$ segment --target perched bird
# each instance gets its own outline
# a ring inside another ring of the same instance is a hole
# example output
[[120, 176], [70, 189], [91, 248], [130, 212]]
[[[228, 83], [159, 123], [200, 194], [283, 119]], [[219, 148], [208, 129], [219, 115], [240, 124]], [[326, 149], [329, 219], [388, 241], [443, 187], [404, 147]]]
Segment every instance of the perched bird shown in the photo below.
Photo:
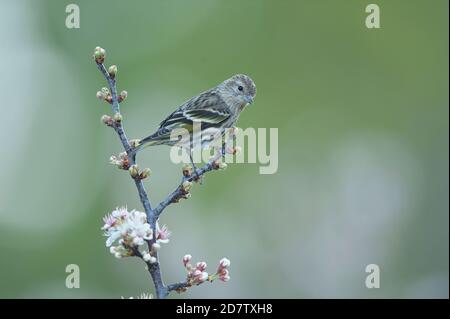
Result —
[[[139, 150], [147, 146], [160, 145], [177, 145], [186, 149], [190, 155], [193, 148], [199, 145], [203, 148], [207, 147], [211, 142], [222, 136], [227, 128], [231, 128], [236, 122], [241, 112], [247, 105], [252, 103], [256, 94], [256, 87], [252, 79], [246, 75], [241, 74], [237, 74], [226, 80], [215, 87], [200, 94], [190, 99], [181, 105], [171, 114], [161, 122], [159, 128], [152, 134], [140, 140], [133, 150], [134, 154]], [[186, 130], [189, 134], [189, 138], [174, 139], [171, 133], [181, 129]], [[201, 130], [197, 133], [195, 124], [200, 125]]]

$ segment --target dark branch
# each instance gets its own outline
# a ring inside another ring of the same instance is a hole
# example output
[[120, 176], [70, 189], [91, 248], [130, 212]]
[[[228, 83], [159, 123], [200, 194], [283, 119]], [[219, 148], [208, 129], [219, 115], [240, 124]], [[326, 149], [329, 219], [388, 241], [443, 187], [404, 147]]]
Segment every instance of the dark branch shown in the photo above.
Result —
[[167, 289], [168, 289], [169, 293], [171, 291], [181, 291], [186, 288], [191, 287], [191, 283], [190, 285], [187, 281], [183, 281], [183, 282], [176, 283], [168, 285]]
[[[153, 229], [153, 238], [147, 242], [150, 252], [152, 249], [152, 245], [157, 242], [156, 224], [163, 210], [169, 205], [179, 200], [186, 192], [183, 188], [183, 183], [187, 182], [198, 181], [205, 173], [218, 168], [215, 160], [211, 160], [201, 168], [197, 170], [187, 177], [184, 177], [180, 185], [164, 200], [154, 209], [153, 209], [141, 178], [136, 177], [132, 177], [137, 188], [140, 200], [144, 208], [147, 217], [147, 221]], [[108, 101], [111, 105], [114, 116], [114, 120], [108, 123], [109, 126], [113, 127], [119, 138], [128, 158], [128, 168], [136, 164], [136, 150], [130, 143], [124, 131], [120, 114], [120, 101], [124, 100], [117, 93], [115, 76], [111, 76], [103, 64], [104, 57], [95, 57], [96, 65], [107, 81], [111, 95]], [[152, 278], [155, 288], [157, 298], [161, 299], [166, 298], [170, 291], [182, 291], [186, 288], [192, 286], [188, 281], [180, 282], [166, 286], [163, 280], [157, 251], [152, 252], [152, 256], [156, 258], [156, 262], [152, 262], [145, 261], [140, 251], [136, 247], [128, 246], [133, 251], [134, 255], [142, 259], [147, 265], [148, 270]]]
[[[151, 249], [151, 245], [156, 241], [156, 225], [153, 210], [142, 180], [134, 178], [141, 202], [147, 215], [147, 219], [153, 230], [153, 240], [149, 242], [149, 249]], [[158, 256], [155, 252], [154, 256], [157, 261], [151, 264], [147, 262], [148, 269], [154, 282], [157, 298], [166, 298], [168, 291], [163, 282], [159, 262]], [[109, 74], [103, 64], [96, 62], [99, 69], [107, 81], [111, 92], [112, 102], [112, 110], [114, 114], [120, 114], [120, 104], [119, 104], [116, 86], [116, 81]], [[113, 121], [113, 127], [119, 137], [123, 147], [128, 154], [131, 154], [132, 149], [124, 131], [121, 121]], [[129, 160], [130, 166], [135, 164], [135, 156], [129, 156]], [[141, 258], [143, 257], [138, 250], [135, 254]]]
[[154, 216], [155, 220], [158, 220], [161, 214], [166, 207], [175, 202], [182, 197], [183, 193], [184, 193], [182, 185], [185, 181], [191, 182], [200, 178], [206, 173], [217, 168], [215, 166], [215, 161], [210, 161], [201, 168], [197, 169], [191, 176], [183, 178], [179, 186], [162, 201], [154, 210]]

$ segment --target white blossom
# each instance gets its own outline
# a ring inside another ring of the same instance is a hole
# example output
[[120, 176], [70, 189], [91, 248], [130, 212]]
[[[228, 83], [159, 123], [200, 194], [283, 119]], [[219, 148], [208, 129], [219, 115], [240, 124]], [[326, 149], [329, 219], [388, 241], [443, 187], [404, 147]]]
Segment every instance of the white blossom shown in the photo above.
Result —
[[[111, 214], [106, 215], [103, 220], [104, 224], [102, 228], [105, 232], [106, 240], [106, 246], [110, 247], [110, 251], [115, 257], [119, 258], [129, 256], [133, 254], [133, 252], [130, 248], [135, 248], [144, 245], [145, 241], [152, 239], [153, 233], [150, 225], [147, 221], [146, 213], [134, 210], [129, 211], [124, 207], [115, 209]], [[117, 242], [118, 246], [112, 246]]]

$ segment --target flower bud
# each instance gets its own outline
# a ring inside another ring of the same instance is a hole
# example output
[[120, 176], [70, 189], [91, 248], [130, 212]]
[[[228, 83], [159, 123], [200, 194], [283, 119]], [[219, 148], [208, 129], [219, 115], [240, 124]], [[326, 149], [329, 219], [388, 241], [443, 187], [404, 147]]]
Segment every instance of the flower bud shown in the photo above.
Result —
[[131, 145], [134, 148], [138, 147], [140, 144], [140, 140], [138, 139], [133, 139], [129, 140], [130, 147]]
[[229, 270], [224, 268], [223, 268], [220, 273], [220, 275], [224, 276], [229, 275]]
[[122, 91], [118, 96], [118, 101], [121, 102], [125, 100], [127, 96], [127, 91]]
[[201, 272], [199, 275], [195, 276], [195, 277], [194, 281], [198, 284], [200, 284], [206, 281], [207, 281], [209, 276], [207, 272]]
[[152, 256], [148, 253], [144, 253], [142, 259], [143, 257], [143, 260], [148, 262], [148, 260], [149, 262]]
[[226, 258], [222, 258], [219, 262], [219, 266], [218, 270], [219, 270], [218, 272], [223, 269], [227, 269], [230, 265], [231, 264], [230, 260]]
[[197, 269], [201, 271], [203, 271], [207, 268], [207, 264], [204, 262], [198, 262], [196, 266], [196, 270]]
[[134, 178], [137, 176], [138, 176], [139, 172], [138, 166], [136, 164], [131, 166], [130, 165], [129, 171], [131, 176]]
[[110, 92], [108, 88], [107, 87], [103, 87], [101, 90], [101, 92], [105, 95], [110, 95]]
[[108, 126], [112, 126], [112, 119], [111, 117], [107, 115], [103, 115], [101, 118], [101, 122]]
[[156, 237], [159, 243], [168, 243], [171, 235], [171, 230], [170, 232], [166, 225], [164, 225], [161, 227], [160, 228], [158, 223], [157, 225], [157, 235]]
[[103, 63], [105, 58], [106, 52], [103, 48], [99, 47], [96, 47], [94, 53], [93, 57], [97, 63]]
[[191, 261], [192, 257], [190, 254], [186, 254], [183, 258], [183, 263], [185, 267], [190, 261]]
[[192, 182], [186, 181], [182, 183], [182, 188], [183, 192], [188, 193], [189, 193], [190, 189], [191, 191], [192, 186]]
[[181, 196], [183, 199], [189, 199], [191, 197], [191, 193], [186, 193]]
[[161, 247], [159, 243], [153, 243], [152, 245], [152, 249], [156, 251], [159, 251]]
[[110, 163], [114, 165], [118, 165], [120, 163], [116, 156], [112, 155], [110, 158]]
[[148, 177], [149, 175], [150, 177], [151, 171], [149, 168], [144, 168], [146, 169], [143, 169], [139, 176], [140, 179], [144, 179]]
[[104, 100], [106, 96], [105, 95], [102, 91], [98, 91], [96, 94], [96, 97], [101, 100]]
[[122, 120], [122, 115], [119, 113], [115, 113], [114, 116], [114, 120], [117, 122], [121, 122]]
[[112, 155], [110, 158], [110, 163], [116, 166], [120, 169], [128, 170], [129, 168], [129, 163], [127, 158], [124, 159], [119, 157], [118, 159], [116, 156]]
[[201, 272], [203, 271], [196, 269], [192, 272], [192, 276], [195, 277], [197, 277], [201, 275], [203, 273]]
[[123, 160], [128, 159], [128, 156], [126, 152], [122, 152], [118, 154], [119, 158]]
[[193, 170], [192, 166], [188, 164], [184, 164], [186, 165], [183, 165], [182, 172], [184, 177], [188, 177], [192, 175]]
[[108, 69], [109, 76], [110, 75], [113, 79], [116, 75], [117, 71], [117, 66], [115, 65], [111, 65]]

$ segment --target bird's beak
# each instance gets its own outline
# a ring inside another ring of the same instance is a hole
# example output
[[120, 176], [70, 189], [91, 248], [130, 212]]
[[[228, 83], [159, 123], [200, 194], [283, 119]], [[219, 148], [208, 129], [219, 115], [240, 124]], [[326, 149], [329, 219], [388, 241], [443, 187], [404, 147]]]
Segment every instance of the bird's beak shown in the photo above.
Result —
[[252, 104], [253, 102], [253, 97], [249, 95], [247, 95], [246, 98], [246, 100], [248, 104]]

